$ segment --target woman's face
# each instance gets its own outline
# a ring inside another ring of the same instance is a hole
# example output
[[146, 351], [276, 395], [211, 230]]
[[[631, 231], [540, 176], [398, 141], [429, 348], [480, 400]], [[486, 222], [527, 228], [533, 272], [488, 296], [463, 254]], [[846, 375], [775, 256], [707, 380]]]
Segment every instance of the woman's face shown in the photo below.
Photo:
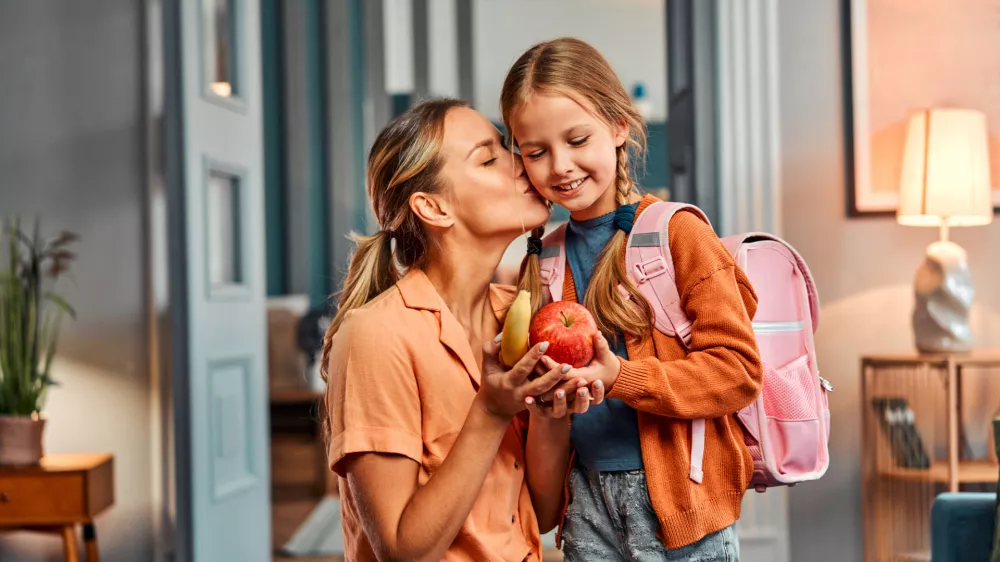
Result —
[[444, 192], [451, 205], [456, 225], [478, 238], [505, 238], [508, 243], [518, 236], [546, 223], [550, 214], [550, 208], [528, 181], [519, 157], [511, 153], [498, 129], [478, 111], [460, 106], [449, 111], [446, 117], [441, 152], [443, 163], [441, 178], [445, 186]]

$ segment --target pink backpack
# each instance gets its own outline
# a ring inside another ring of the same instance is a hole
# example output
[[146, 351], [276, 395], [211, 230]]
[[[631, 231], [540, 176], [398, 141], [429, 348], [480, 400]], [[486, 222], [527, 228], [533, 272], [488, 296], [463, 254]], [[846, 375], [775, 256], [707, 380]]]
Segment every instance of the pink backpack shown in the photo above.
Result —
[[[754, 460], [754, 473], [748, 486], [761, 493], [771, 486], [790, 485], [820, 478], [826, 472], [829, 462], [828, 446], [830, 417], [827, 394], [832, 388], [828, 381], [819, 376], [813, 336], [818, 323], [819, 303], [811, 275], [805, 262], [791, 246], [775, 236], [762, 233], [746, 233], [721, 239], [749, 279], [758, 297], [758, 307], [752, 323], [765, 370], [762, 391], [757, 400], [736, 414], [744, 429], [744, 438]], [[668, 224], [674, 214], [681, 210], [692, 212], [709, 223], [703, 212], [695, 206], [672, 202], [658, 202], [651, 205], [638, 217], [628, 238], [626, 264], [631, 279], [653, 307], [656, 328], [666, 335], [677, 336], [687, 347], [691, 336], [691, 323], [682, 308], [674, 277], [674, 266], [669, 249]], [[561, 300], [565, 273], [565, 224], [544, 239], [540, 263], [543, 287], [550, 301]], [[706, 420], [693, 420], [690, 477], [695, 482], [701, 483]]]

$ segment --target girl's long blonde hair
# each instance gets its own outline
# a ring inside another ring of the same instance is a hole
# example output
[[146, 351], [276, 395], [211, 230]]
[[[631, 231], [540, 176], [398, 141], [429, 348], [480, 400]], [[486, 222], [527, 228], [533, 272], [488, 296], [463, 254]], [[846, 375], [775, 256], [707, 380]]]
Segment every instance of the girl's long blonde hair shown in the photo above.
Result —
[[[646, 148], [646, 130], [642, 118], [610, 64], [595, 48], [576, 38], [561, 38], [537, 44], [527, 51], [514, 63], [504, 82], [501, 93], [501, 114], [507, 130], [511, 132], [511, 117], [535, 95], [561, 95], [589, 105], [600, 119], [612, 127], [627, 126], [629, 134], [627, 141], [617, 148], [616, 199], [618, 206], [627, 204], [635, 187], [630, 162], [642, 161]], [[594, 315], [599, 329], [611, 338], [620, 331], [635, 338], [644, 334], [652, 327], [652, 309], [625, 272], [623, 250], [626, 232], [618, 230], [598, 257], [583, 303]], [[520, 289], [530, 290], [537, 308], [534, 296], [540, 294], [541, 285], [538, 255], [529, 255], [518, 283]], [[628, 297], [623, 296], [618, 289], [619, 284], [627, 289]], [[541, 236], [542, 230], [535, 230], [533, 236]]]
[[332, 339], [349, 311], [362, 306], [395, 284], [401, 270], [424, 265], [429, 242], [424, 226], [409, 207], [410, 196], [416, 192], [435, 193], [441, 189], [439, 174], [443, 164], [440, 154], [444, 133], [445, 118], [451, 109], [469, 106], [464, 101], [450, 99], [437, 99], [420, 103], [396, 118], [377, 136], [369, 153], [366, 182], [367, 193], [380, 229], [371, 236], [351, 235], [356, 245], [338, 300], [337, 312], [324, 337], [322, 353], [321, 376], [326, 381]]

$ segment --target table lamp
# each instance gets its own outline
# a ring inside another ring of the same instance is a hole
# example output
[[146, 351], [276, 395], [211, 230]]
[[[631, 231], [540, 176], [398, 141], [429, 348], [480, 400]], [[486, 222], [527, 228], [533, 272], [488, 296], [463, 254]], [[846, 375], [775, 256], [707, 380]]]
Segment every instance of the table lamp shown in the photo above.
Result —
[[975, 292], [964, 249], [948, 239], [950, 227], [988, 225], [993, 219], [986, 119], [982, 112], [964, 109], [929, 109], [913, 115], [909, 121], [902, 164], [897, 222], [903, 225], [936, 227], [940, 228], [940, 240], [928, 246], [925, 258], [916, 272], [914, 290], [915, 300], [912, 318], [915, 345], [921, 353], [970, 351], [972, 344], [969, 314]]

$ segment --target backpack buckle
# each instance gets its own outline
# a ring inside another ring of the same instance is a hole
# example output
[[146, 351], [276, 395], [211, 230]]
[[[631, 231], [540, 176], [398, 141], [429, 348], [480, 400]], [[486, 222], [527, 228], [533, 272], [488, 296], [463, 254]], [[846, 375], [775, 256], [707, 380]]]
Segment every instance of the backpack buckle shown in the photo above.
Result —
[[554, 268], [542, 268], [539, 272], [539, 274], [542, 284], [550, 285], [555, 272]]
[[658, 256], [641, 263], [635, 264], [639, 283], [643, 283], [649, 279], [654, 278], [667, 272], [667, 264], [662, 256]]

